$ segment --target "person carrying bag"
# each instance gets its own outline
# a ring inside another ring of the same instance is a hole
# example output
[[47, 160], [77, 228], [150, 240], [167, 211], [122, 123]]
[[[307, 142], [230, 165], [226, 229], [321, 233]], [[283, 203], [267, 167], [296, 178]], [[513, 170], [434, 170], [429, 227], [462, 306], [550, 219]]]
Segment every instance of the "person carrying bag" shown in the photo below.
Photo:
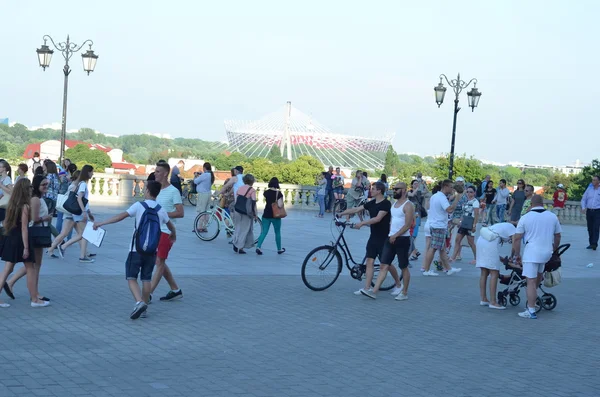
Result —
[[266, 203], [262, 219], [262, 232], [257, 243], [256, 253], [259, 255], [263, 254], [261, 247], [269, 231], [271, 224], [275, 232], [275, 237], [278, 254], [283, 254], [285, 251], [281, 244], [281, 227], [282, 219], [287, 216], [284, 206], [284, 198], [282, 193], [281, 193], [278, 179], [274, 177], [269, 181], [268, 188], [264, 193]]

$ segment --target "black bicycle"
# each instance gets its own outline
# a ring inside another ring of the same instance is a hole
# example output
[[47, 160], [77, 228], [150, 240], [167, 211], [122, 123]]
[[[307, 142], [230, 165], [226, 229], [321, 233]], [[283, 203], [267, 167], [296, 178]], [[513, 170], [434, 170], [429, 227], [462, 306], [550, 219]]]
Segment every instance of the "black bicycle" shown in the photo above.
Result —
[[[366, 272], [365, 257], [361, 263], [357, 263], [353, 258], [348, 245], [344, 237], [344, 233], [347, 227], [354, 227], [353, 223], [343, 221], [336, 217], [334, 220], [336, 226], [340, 229], [340, 233], [336, 241], [328, 245], [319, 246], [311, 251], [304, 260], [301, 271], [302, 280], [306, 287], [314, 291], [322, 291], [328, 288], [335, 283], [341, 273], [343, 261], [350, 272], [351, 277], [357, 280], [361, 281], [363, 276]], [[385, 291], [392, 289], [395, 285], [393, 278], [389, 273], [379, 289]], [[372, 283], [372, 287], [379, 273], [380, 263], [374, 263], [374, 277]], [[391, 266], [397, 266], [397, 258], [395, 258]], [[399, 273], [400, 281], [403, 274]], [[351, 268], [350, 261], [353, 265]]]

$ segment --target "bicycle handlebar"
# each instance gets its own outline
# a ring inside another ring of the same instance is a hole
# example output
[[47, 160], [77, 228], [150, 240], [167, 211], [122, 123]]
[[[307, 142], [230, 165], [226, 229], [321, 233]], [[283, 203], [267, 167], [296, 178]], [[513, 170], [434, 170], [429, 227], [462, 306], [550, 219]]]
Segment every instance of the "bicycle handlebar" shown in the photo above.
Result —
[[355, 224], [341, 219], [336, 215], [335, 218], [335, 222], [336, 226], [340, 226], [353, 228]]

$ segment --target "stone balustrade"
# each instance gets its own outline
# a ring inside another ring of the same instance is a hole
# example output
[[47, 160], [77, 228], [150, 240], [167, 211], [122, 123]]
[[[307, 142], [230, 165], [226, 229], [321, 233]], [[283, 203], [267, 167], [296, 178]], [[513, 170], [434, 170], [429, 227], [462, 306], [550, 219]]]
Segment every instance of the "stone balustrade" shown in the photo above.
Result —
[[[117, 204], [125, 205], [143, 199], [143, 190], [146, 177], [126, 174], [115, 174], [95, 173], [90, 185], [90, 199], [93, 204]], [[281, 190], [284, 196], [284, 201], [287, 208], [297, 210], [318, 210], [318, 204], [315, 200], [316, 190], [315, 186], [306, 186], [286, 184], [281, 184]], [[557, 213], [562, 224], [586, 224], [585, 215], [581, 213], [580, 201], [567, 201], [564, 209]], [[258, 201], [258, 208], [263, 208], [265, 204], [263, 193], [269, 186], [265, 183], [255, 183]], [[552, 200], [544, 200], [546, 209], [552, 209]], [[219, 189], [224, 181], [215, 181], [214, 189]]]

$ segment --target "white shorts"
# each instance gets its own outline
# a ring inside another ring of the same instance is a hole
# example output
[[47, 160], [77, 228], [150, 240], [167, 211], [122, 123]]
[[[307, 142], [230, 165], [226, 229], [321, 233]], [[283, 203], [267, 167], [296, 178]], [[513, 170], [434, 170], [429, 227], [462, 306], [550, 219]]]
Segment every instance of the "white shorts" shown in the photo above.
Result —
[[537, 278], [537, 277], [539, 273], [543, 273], [544, 271], [545, 264], [541, 263], [524, 262], [523, 264], [523, 268], [522, 275], [527, 278]]

